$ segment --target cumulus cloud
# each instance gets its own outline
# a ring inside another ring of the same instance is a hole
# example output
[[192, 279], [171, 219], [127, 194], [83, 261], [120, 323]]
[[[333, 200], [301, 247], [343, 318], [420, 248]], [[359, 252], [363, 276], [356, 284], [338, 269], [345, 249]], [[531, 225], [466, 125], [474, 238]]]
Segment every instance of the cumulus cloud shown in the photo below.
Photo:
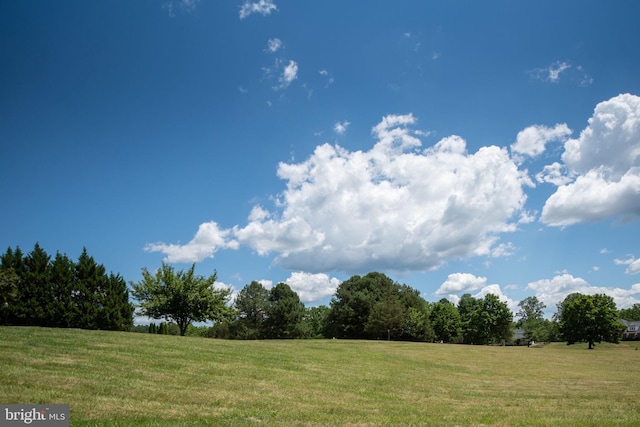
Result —
[[370, 150], [352, 152], [336, 145], [325, 144], [317, 147], [308, 159], [300, 163], [280, 163], [277, 174], [288, 183], [278, 202], [281, 211], [270, 212], [259, 219], [254, 218], [244, 227], [235, 229], [234, 234], [240, 243], [250, 246], [262, 254], [277, 253], [276, 261], [286, 268], [314, 272], [338, 270], [356, 272], [368, 269], [413, 270], [431, 270], [452, 259], [491, 254], [497, 248], [504, 248], [498, 243], [501, 233], [514, 231], [517, 226], [514, 222], [526, 199], [521, 186], [521, 175], [505, 149], [497, 147], [483, 147], [475, 153], [468, 153], [464, 139], [456, 136], [445, 138], [432, 147], [420, 151], [421, 142], [410, 128], [416, 121], [412, 114], [387, 116], [371, 130], [377, 142]]
[[640, 302], [640, 283], [632, 285], [630, 289], [603, 287], [593, 286], [583, 279], [579, 277], [575, 277], [567, 273], [555, 276], [551, 279], [544, 279], [529, 283], [527, 289], [535, 292], [537, 298], [546, 305], [548, 309], [552, 310], [570, 294], [576, 292], [584, 294], [592, 295], [597, 293], [611, 296], [614, 300], [618, 308], [625, 308]]
[[314, 274], [302, 272], [293, 272], [285, 282], [287, 284], [298, 294], [302, 302], [306, 303], [318, 301], [335, 293], [341, 282], [338, 278], [331, 278], [326, 274], [322, 273]]
[[454, 273], [449, 275], [446, 281], [435, 292], [436, 295], [442, 295], [454, 293], [464, 293], [477, 290], [487, 285], [487, 277], [480, 277], [467, 273]]
[[511, 145], [511, 151], [517, 155], [522, 155], [534, 158], [537, 157], [544, 152], [547, 143], [555, 141], [564, 141], [572, 132], [566, 124], [557, 124], [552, 128], [541, 125], [536, 125], [528, 127], [517, 134], [516, 142]]
[[340, 122], [336, 122], [333, 129], [334, 129], [335, 132], [340, 135], [344, 134], [350, 124], [351, 123], [345, 120], [346, 121]]
[[164, 261], [172, 263], [188, 263], [199, 262], [209, 257], [213, 257], [214, 253], [219, 249], [229, 248], [234, 249], [238, 249], [238, 244], [237, 240], [230, 239], [231, 234], [231, 230], [221, 230], [216, 222], [211, 221], [200, 225], [196, 234], [190, 242], [184, 245], [176, 244], [155, 243], [146, 245], [145, 250], [149, 252], [159, 252], [166, 255]]
[[286, 188], [278, 195], [273, 209], [255, 205], [248, 216], [246, 225], [221, 230], [214, 222], [201, 225], [195, 238], [185, 245], [158, 243], [147, 245], [146, 250], [165, 253], [169, 262], [195, 262], [211, 256], [220, 248], [236, 248], [242, 243], [262, 255], [275, 254], [275, 262], [287, 269], [318, 273], [337, 270], [349, 273], [378, 270], [401, 271], [426, 271], [438, 268], [448, 261], [478, 256], [506, 256], [513, 252], [513, 244], [499, 241], [504, 234], [515, 231], [519, 222], [531, 216], [523, 209], [526, 198], [522, 188], [528, 181], [510, 156], [507, 149], [494, 146], [483, 147], [472, 153], [468, 152], [465, 140], [457, 135], [444, 138], [431, 147], [423, 148], [420, 138], [426, 133], [413, 129], [417, 121], [413, 114], [386, 116], [370, 130], [376, 142], [369, 150], [350, 151], [337, 145], [324, 144], [316, 147], [312, 155], [302, 162], [279, 163], [277, 176], [286, 182]]
[[566, 166], [558, 162], [555, 162], [549, 165], [545, 165], [542, 172], [540, 172], [535, 176], [537, 181], [541, 183], [549, 183], [553, 184], [557, 186], [561, 186], [569, 183], [573, 180], [570, 176], [569, 178]]
[[626, 259], [615, 259], [614, 262], [617, 265], [628, 265], [626, 270], [626, 274], [636, 274], [640, 273], [640, 259], [635, 259], [634, 256], [630, 256]]
[[461, 295], [467, 293], [478, 290], [478, 292], [471, 295], [477, 299], [481, 299], [490, 294], [496, 295], [502, 302], [506, 303], [511, 311], [516, 311], [518, 302], [514, 301], [506, 295], [498, 284], [487, 284], [487, 279], [484, 277], [480, 277], [467, 273], [454, 273], [449, 275], [447, 279], [434, 294], [439, 295], [448, 294], [448, 300], [457, 305], [460, 300]]
[[272, 0], [260, 0], [256, 2], [245, 1], [241, 7], [240, 6], [239, 15], [240, 19], [244, 19], [249, 16], [255, 13], [265, 16], [270, 15], [273, 11], [277, 10], [277, 7]]
[[[565, 143], [562, 159], [568, 171], [566, 175], [558, 173], [554, 179], [560, 185], [557, 190], [546, 202], [542, 212], [541, 220], [548, 225], [564, 226], [582, 222], [597, 221], [612, 217], [620, 217], [626, 220], [637, 219], [640, 215], [640, 97], [628, 94], [623, 94], [598, 104], [586, 127], [577, 139], [568, 139]], [[551, 182], [552, 174], [542, 174], [541, 178]], [[560, 171], [556, 165], [552, 171]]]

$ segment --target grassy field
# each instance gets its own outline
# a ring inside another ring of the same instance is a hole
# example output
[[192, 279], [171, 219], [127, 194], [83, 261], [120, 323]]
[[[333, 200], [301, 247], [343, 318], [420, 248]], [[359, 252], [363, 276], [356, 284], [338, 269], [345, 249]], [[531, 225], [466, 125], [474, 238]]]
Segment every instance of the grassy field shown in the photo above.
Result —
[[327, 425], [404, 425], [599, 426], [640, 425], [640, 351], [635, 351], [637, 343], [603, 344], [590, 351], [584, 346], [554, 344], [541, 348], [472, 346], [369, 341], [319, 340], [295, 341], [227, 341], [198, 338], [110, 332], [33, 328], [0, 327], [0, 403], [70, 403], [72, 426]]

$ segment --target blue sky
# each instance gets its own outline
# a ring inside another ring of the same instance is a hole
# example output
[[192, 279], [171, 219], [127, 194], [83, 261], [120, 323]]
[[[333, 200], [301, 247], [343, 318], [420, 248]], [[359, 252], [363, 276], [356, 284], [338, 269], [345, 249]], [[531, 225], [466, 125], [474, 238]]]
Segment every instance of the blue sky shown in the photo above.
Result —
[[217, 270], [220, 283], [238, 290], [254, 279], [268, 286], [285, 280], [308, 305], [327, 304], [339, 283], [354, 274], [380, 271], [421, 291], [428, 301], [495, 292], [515, 309], [521, 299], [534, 295], [547, 304], [549, 315], [568, 292], [607, 292], [624, 308], [640, 301], [640, 56], [638, 52], [640, 3], [630, 1], [453, 2], [449, 1], [349, 2], [151, 0], [102, 2], [0, 2], [0, 189], [2, 196], [0, 246], [31, 250], [37, 241], [51, 254], [59, 251], [77, 259], [84, 245], [98, 261], [130, 282], [141, 279], [140, 268], [156, 269], [164, 259], [182, 269], [195, 262], [201, 275]]

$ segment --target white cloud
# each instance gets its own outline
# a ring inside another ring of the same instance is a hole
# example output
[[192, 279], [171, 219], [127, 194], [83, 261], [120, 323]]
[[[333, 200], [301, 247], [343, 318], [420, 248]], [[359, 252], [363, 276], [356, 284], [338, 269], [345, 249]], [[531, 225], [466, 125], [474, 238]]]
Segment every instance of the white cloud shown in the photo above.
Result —
[[560, 79], [560, 75], [564, 72], [572, 67], [570, 63], [566, 61], [556, 61], [547, 67], [539, 68], [532, 70], [529, 74], [534, 78], [539, 80], [548, 81], [554, 83], [558, 83]]
[[[557, 226], [565, 226], [580, 222], [597, 221], [616, 216], [627, 220], [640, 218], [640, 97], [628, 94], [623, 94], [598, 104], [586, 127], [577, 139], [570, 139], [565, 142], [565, 150], [562, 157], [570, 178], [577, 177], [571, 182], [555, 181], [561, 184], [555, 193], [547, 200], [542, 212], [541, 220], [547, 224]], [[546, 173], [548, 183], [551, 175]]]
[[214, 253], [219, 249], [227, 248], [234, 249], [238, 249], [238, 241], [229, 239], [231, 230], [221, 230], [216, 222], [211, 221], [200, 225], [196, 234], [190, 242], [184, 245], [159, 243], [145, 245], [145, 250], [149, 252], [160, 252], [166, 255], [164, 261], [172, 263], [188, 263], [199, 262], [208, 257], [213, 257]]
[[285, 282], [287, 284], [298, 294], [302, 302], [306, 303], [318, 301], [335, 293], [341, 282], [338, 278], [329, 278], [329, 276], [323, 273], [313, 274], [302, 272], [292, 272], [290, 276]]
[[585, 70], [581, 65], [574, 65], [567, 61], [557, 61], [546, 67], [538, 68], [529, 71], [529, 75], [534, 79], [553, 83], [559, 83], [562, 75], [562, 81], [566, 80], [584, 87], [589, 86], [593, 83], [593, 79]]
[[436, 290], [435, 295], [441, 295], [453, 293], [464, 293], [482, 288], [487, 285], [487, 277], [480, 277], [467, 273], [452, 273], [454, 274], [449, 274], [447, 280]]
[[480, 291], [473, 296], [474, 298], [479, 299], [484, 298], [486, 295], [491, 294], [496, 295], [500, 301], [504, 302], [514, 314], [518, 311], [518, 301], [514, 301], [505, 294], [503, 292], [499, 284], [492, 284], [483, 287]]
[[565, 165], [555, 162], [550, 165], [545, 165], [542, 172], [540, 172], [535, 176], [537, 181], [541, 183], [549, 183], [553, 184], [557, 186], [561, 186], [570, 183], [573, 179], [569, 176]]
[[350, 124], [351, 123], [345, 120], [346, 121], [340, 122], [336, 122], [333, 129], [334, 129], [335, 132], [340, 135], [344, 134]]
[[518, 155], [525, 155], [534, 158], [538, 156], [544, 152], [546, 144], [553, 141], [565, 141], [567, 137], [571, 135], [572, 132], [566, 124], [557, 124], [552, 128], [541, 125], [536, 125], [528, 127], [517, 134], [516, 141], [511, 147], [511, 151]]
[[335, 81], [334, 77], [327, 71], [327, 70], [323, 69], [319, 71], [319, 74], [327, 79], [324, 87], [325, 89], [332, 85]]
[[592, 295], [597, 293], [611, 296], [614, 300], [618, 308], [624, 308], [629, 307], [636, 303], [640, 303], [640, 283], [632, 285], [630, 289], [603, 287], [593, 286], [583, 279], [579, 277], [575, 277], [567, 273], [555, 276], [551, 279], [544, 279], [529, 283], [527, 289], [535, 292], [537, 298], [546, 305], [548, 310], [554, 310], [558, 303], [562, 302], [569, 294], [576, 292], [584, 294]]
[[272, 0], [260, 0], [256, 2], [245, 1], [240, 8], [239, 15], [240, 19], [244, 19], [252, 14], [256, 13], [265, 16], [270, 15], [273, 11], [277, 10], [277, 6], [273, 2]]
[[290, 269], [317, 272], [339, 270], [353, 272], [371, 269], [410, 270], [431, 270], [450, 260], [475, 256], [496, 255], [510, 246], [499, 246], [499, 235], [517, 229], [514, 221], [522, 209], [526, 197], [522, 190], [522, 177], [506, 150], [498, 147], [484, 147], [472, 154], [467, 153], [465, 140], [456, 136], [445, 138], [432, 147], [421, 151], [415, 151], [422, 144], [408, 125], [415, 123], [415, 118], [410, 114], [401, 116], [387, 116], [371, 130], [378, 141], [370, 150], [351, 152], [341, 147], [325, 144], [317, 147], [308, 159], [300, 163], [280, 163], [277, 175], [288, 183], [278, 202], [279, 212], [271, 212], [262, 219], [251, 220], [245, 227], [234, 229], [235, 238], [262, 254], [277, 252], [276, 261]]
[[471, 296], [479, 300], [489, 294], [496, 295], [501, 301], [505, 302], [512, 311], [516, 310], [518, 302], [511, 299], [504, 293], [499, 284], [487, 284], [487, 278], [477, 276], [467, 273], [454, 273], [449, 275], [447, 279], [438, 289], [434, 295], [441, 295], [448, 294], [448, 299], [455, 304], [459, 302], [461, 294], [469, 293], [472, 291], [480, 290], [475, 294]]
[[298, 70], [298, 66], [296, 62], [291, 59], [288, 64], [283, 68], [282, 73], [278, 80], [279, 85], [274, 86], [274, 90], [281, 90], [287, 88], [297, 77]]
[[552, 82], [557, 82], [559, 79], [561, 73], [566, 70], [572, 66], [567, 62], [556, 62], [547, 68], [548, 74], [548, 80]]
[[617, 265], [628, 265], [626, 270], [626, 274], [636, 274], [640, 273], [640, 259], [635, 259], [634, 256], [630, 256], [626, 259], [615, 259], [614, 262]]
[[274, 39], [269, 39], [268, 42], [267, 51], [271, 53], [275, 53], [283, 47], [283, 44], [281, 40], [277, 38], [272, 38]]
[[200, 0], [170, 0], [163, 3], [162, 8], [166, 10], [170, 17], [174, 17], [177, 10], [178, 11], [189, 13], [194, 12]]

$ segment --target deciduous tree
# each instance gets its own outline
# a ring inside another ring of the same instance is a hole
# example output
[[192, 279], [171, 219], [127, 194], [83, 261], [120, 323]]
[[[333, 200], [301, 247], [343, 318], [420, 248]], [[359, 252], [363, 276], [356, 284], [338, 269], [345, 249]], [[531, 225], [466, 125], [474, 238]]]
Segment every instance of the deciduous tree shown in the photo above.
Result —
[[568, 345], [580, 342], [588, 342], [589, 349], [593, 349], [596, 342], [607, 342], [618, 343], [624, 327], [619, 320], [617, 308], [613, 298], [604, 294], [586, 295], [579, 293], [571, 293], [558, 306], [557, 318], [561, 335]]
[[461, 332], [461, 324], [460, 315], [457, 308], [451, 302], [444, 298], [432, 306], [430, 316], [431, 324], [433, 328], [436, 340], [446, 342], [451, 342], [457, 339]]
[[178, 326], [181, 337], [185, 334], [187, 327], [193, 322], [215, 321], [223, 318], [230, 308], [226, 305], [232, 292], [228, 289], [218, 289], [214, 286], [217, 276], [216, 272], [208, 277], [195, 274], [195, 263], [186, 271], [175, 271], [173, 267], [163, 262], [161, 267], [153, 275], [146, 268], [142, 269], [143, 279], [136, 283], [131, 283], [133, 296], [139, 302], [140, 314], [156, 319], [164, 319], [168, 321], [174, 321]]

